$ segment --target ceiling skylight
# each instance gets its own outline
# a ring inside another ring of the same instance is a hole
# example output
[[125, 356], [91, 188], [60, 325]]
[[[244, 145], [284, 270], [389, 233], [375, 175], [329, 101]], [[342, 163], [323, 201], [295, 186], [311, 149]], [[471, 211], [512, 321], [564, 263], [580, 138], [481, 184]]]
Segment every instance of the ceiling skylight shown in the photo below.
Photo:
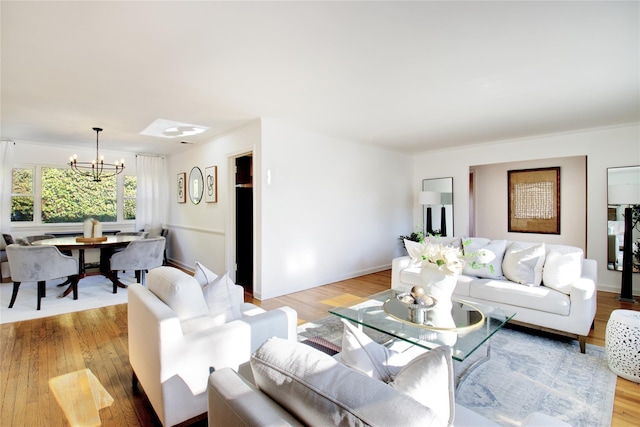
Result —
[[174, 138], [190, 136], [200, 134], [209, 129], [208, 127], [162, 119], [157, 119], [139, 134], [145, 135], [166, 138]]

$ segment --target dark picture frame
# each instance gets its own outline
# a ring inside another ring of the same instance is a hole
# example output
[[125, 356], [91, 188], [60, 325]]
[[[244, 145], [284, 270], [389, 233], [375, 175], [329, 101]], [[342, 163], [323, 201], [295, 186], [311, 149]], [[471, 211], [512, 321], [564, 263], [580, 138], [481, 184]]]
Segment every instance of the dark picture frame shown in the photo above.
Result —
[[508, 170], [508, 232], [551, 234], [560, 234], [560, 167], [551, 167], [534, 169]]
[[180, 203], [186, 203], [186, 172], [182, 172], [177, 174], [177, 202]]

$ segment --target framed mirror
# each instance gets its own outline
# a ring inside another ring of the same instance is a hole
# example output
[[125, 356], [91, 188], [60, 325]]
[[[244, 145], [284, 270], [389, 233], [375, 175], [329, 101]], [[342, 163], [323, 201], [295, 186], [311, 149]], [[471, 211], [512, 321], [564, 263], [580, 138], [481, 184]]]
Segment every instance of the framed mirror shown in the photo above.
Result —
[[199, 167], [193, 167], [189, 175], [188, 184], [188, 191], [190, 199], [194, 204], [198, 204], [202, 199], [204, 187], [204, 181], [202, 172]]
[[[632, 273], [640, 273], [640, 166], [632, 166], [628, 167], [607, 168], [607, 269], [612, 270], [623, 271], [625, 256], [632, 258], [631, 269]], [[625, 251], [625, 238], [628, 233], [631, 240], [626, 243], [631, 247]]]
[[422, 191], [419, 196], [419, 203], [423, 205], [423, 222], [425, 234], [445, 236], [454, 236], [453, 211], [453, 177], [446, 178], [424, 179], [422, 185]]

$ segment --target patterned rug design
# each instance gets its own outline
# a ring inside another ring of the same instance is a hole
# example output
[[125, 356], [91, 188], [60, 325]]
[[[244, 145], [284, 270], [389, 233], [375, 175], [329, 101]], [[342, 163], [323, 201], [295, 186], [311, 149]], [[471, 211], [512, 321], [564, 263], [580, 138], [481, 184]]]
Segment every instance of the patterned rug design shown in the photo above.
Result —
[[[496, 333], [492, 339], [489, 360], [480, 365], [467, 376], [456, 392], [456, 402], [504, 426], [518, 426], [534, 411], [545, 413], [568, 423], [575, 427], [600, 426], [610, 426], [617, 377], [608, 367], [605, 351], [603, 347], [587, 344], [586, 354], [580, 354], [578, 342], [568, 338], [542, 333], [524, 328], [504, 328]], [[319, 336], [340, 346], [343, 326], [337, 317], [329, 316], [316, 321], [303, 324], [298, 327], [299, 341]], [[470, 359], [461, 363], [456, 362], [456, 372], [460, 372], [486, 352], [486, 348], [479, 348]], [[388, 337], [376, 331], [364, 329], [375, 341], [384, 342]]]

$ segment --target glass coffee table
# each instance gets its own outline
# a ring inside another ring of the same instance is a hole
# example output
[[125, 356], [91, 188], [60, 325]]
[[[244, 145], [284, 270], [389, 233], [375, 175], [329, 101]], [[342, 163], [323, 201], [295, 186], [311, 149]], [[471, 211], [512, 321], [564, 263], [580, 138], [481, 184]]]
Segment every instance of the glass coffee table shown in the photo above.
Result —
[[[450, 307], [440, 303], [425, 312], [423, 323], [414, 323], [415, 316], [410, 313], [408, 305], [398, 300], [396, 296], [402, 292], [391, 289], [364, 298], [356, 304], [331, 308], [329, 313], [390, 336], [393, 339], [401, 340], [424, 349], [429, 350], [441, 345], [449, 345], [452, 349], [452, 356], [455, 361], [463, 362], [483, 344], [487, 343], [487, 358], [490, 352], [490, 338], [517, 314], [502, 309], [454, 298]], [[461, 376], [466, 376], [477, 364], [472, 364]], [[486, 359], [477, 360], [481, 362]]]

